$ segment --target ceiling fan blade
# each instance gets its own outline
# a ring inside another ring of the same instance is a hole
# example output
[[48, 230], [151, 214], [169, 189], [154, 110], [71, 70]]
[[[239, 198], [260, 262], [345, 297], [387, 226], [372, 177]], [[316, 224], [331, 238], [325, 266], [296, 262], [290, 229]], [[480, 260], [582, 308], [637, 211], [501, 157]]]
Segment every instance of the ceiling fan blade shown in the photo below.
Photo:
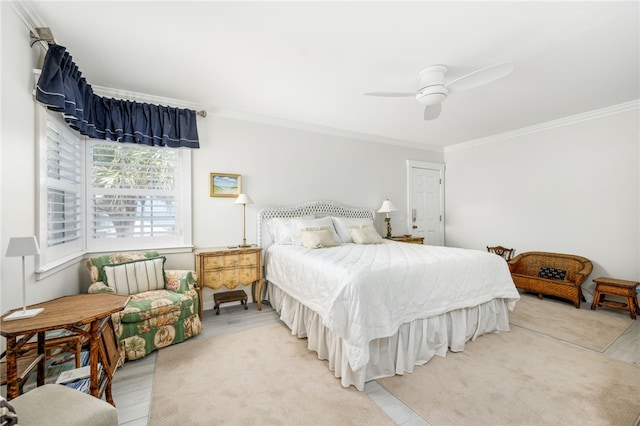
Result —
[[458, 78], [446, 84], [446, 87], [451, 93], [458, 92], [480, 86], [494, 81], [504, 77], [511, 73], [514, 68], [514, 64], [512, 60], [507, 62], [499, 63], [475, 71]]
[[386, 97], [412, 97], [416, 95], [415, 92], [369, 92], [364, 94], [365, 95], [369, 96]]
[[425, 121], [436, 119], [440, 114], [442, 109], [442, 105], [440, 102], [439, 104], [428, 106], [425, 107], [424, 114], [424, 120], [427, 120]]

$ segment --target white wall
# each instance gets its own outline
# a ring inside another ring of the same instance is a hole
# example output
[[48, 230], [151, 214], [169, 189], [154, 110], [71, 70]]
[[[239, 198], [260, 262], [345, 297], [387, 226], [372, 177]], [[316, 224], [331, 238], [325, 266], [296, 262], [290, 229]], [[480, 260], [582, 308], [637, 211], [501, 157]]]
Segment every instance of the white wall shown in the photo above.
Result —
[[[350, 205], [378, 210], [384, 198], [390, 197], [396, 206], [406, 206], [406, 159], [443, 163], [443, 154], [334, 136], [219, 117], [211, 116], [199, 121], [201, 148], [193, 155], [194, 233], [194, 244], [198, 247], [234, 245], [242, 241], [242, 207], [234, 204], [231, 198], [209, 197], [209, 172], [242, 174], [242, 190], [252, 198], [254, 204], [247, 205], [247, 241], [256, 244], [256, 219], [258, 211], [264, 207], [296, 204], [319, 199], [335, 200]], [[393, 221], [394, 233], [406, 233], [406, 225], [399, 215]]]
[[446, 170], [446, 245], [479, 249], [494, 245], [513, 247], [519, 253], [527, 251], [546, 251], [581, 255], [592, 260], [594, 271], [582, 287], [592, 296], [594, 285], [592, 279], [601, 276], [640, 281], [640, 142], [638, 109], [630, 111], [485, 144], [445, 152]]
[[[36, 184], [34, 124], [35, 117], [32, 93], [33, 83], [33, 71], [43, 50], [39, 47], [30, 48], [29, 32], [7, 2], [0, 2], [1, 14], [1, 87], [0, 152], [1, 169], [0, 188], [1, 207], [0, 214], [0, 306], [2, 312], [22, 305], [22, 277], [21, 258], [8, 258], [4, 256], [10, 238], [14, 237], [35, 235], [35, 190]], [[35, 303], [79, 291], [79, 273], [77, 268], [67, 269], [53, 277], [40, 281], [35, 281], [33, 257], [27, 257], [26, 262], [27, 290], [27, 303]]]

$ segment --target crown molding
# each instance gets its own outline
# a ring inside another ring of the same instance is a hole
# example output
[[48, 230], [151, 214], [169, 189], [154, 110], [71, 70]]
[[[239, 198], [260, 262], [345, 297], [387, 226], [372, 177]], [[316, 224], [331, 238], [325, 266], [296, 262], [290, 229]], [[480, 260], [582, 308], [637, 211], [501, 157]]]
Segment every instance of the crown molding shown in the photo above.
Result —
[[23, 0], [13, 1], [8, 2], [14, 11], [30, 31], [35, 32], [35, 28], [45, 26], [42, 19], [35, 10], [30, 2]]
[[636, 99], [628, 102], [584, 113], [578, 114], [547, 122], [506, 132], [445, 147], [444, 152], [446, 153], [478, 146], [525, 135], [537, 133], [551, 129], [579, 123], [630, 111], [638, 110], [640, 107], [640, 100]]
[[414, 142], [352, 131], [325, 126], [272, 117], [263, 115], [216, 107], [209, 110], [209, 114], [219, 117], [268, 125], [278, 127], [304, 131], [308, 132], [328, 135], [332, 136], [378, 143], [388, 145], [392, 145], [415, 149], [438, 152], [443, 152], [443, 147], [427, 145]]

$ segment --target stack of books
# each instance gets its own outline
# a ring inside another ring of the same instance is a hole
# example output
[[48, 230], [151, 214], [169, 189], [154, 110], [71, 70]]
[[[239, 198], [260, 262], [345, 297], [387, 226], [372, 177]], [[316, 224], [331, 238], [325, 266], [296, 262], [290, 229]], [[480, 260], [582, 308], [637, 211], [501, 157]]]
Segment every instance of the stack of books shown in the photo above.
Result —
[[[89, 352], [81, 352], [81, 363], [82, 367], [63, 371], [58, 377], [55, 384], [61, 384], [85, 393], [89, 393], [90, 387], [90, 377]], [[102, 365], [98, 363], [99, 375], [102, 373]]]

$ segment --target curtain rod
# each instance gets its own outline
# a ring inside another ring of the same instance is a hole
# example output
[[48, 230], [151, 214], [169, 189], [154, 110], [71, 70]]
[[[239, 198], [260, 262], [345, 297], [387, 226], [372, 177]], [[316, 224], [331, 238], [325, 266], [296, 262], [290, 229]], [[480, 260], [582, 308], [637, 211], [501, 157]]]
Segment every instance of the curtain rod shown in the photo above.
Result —
[[[34, 44], [38, 42], [44, 42], [40, 45], [56, 44], [54, 37], [50, 28], [46, 27], [37, 27], [30, 31], [30, 47], [33, 47]], [[38, 34], [34, 34], [34, 30], [36, 33]]]

